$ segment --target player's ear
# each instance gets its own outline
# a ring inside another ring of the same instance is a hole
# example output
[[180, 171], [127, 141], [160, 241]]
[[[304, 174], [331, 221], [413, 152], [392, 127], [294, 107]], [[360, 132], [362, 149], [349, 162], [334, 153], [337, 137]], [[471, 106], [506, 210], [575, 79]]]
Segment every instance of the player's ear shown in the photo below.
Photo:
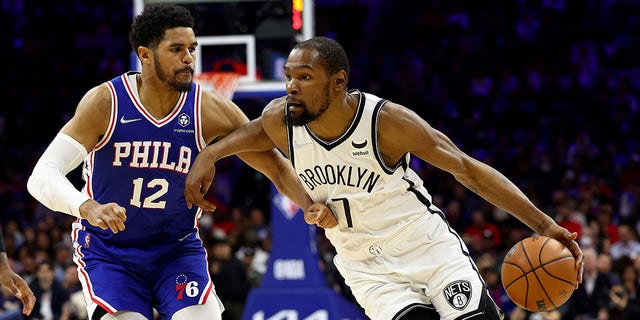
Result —
[[346, 89], [348, 81], [347, 80], [347, 75], [345, 71], [343, 70], [341, 70], [335, 74], [334, 77], [334, 85], [335, 83], [337, 89]]
[[150, 51], [152, 51], [147, 47], [143, 46], [139, 46], [137, 50], [137, 53], [139, 58], [142, 64], [143, 63], [149, 60]]

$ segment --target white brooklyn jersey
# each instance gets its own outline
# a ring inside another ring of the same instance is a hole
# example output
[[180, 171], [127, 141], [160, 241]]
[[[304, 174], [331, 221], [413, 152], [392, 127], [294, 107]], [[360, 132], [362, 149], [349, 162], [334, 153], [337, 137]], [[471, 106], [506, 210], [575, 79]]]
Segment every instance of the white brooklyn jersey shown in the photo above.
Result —
[[409, 153], [393, 167], [388, 167], [384, 162], [377, 143], [378, 127], [378, 117], [380, 110], [387, 101], [371, 94], [353, 90], [348, 93], [359, 96], [359, 102], [356, 114], [350, 126], [343, 135], [332, 141], [325, 141], [314, 135], [307, 126], [288, 126], [289, 150], [292, 162], [299, 177], [312, 199], [316, 202], [326, 203], [333, 209], [339, 223], [338, 227], [326, 230], [325, 233], [340, 255], [353, 260], [367, 259], [376, 254], [377, 244], [395, 238], [411, 224], [424, 215], [442, 214], [432, 203], [431, 198], [417, 174], [408, 167]]

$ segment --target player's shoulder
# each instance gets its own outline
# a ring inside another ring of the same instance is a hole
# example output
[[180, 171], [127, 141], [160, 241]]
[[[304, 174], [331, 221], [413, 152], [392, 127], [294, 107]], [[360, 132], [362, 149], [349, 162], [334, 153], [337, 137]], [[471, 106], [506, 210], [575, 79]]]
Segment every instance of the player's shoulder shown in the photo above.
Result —
[[269, 128], [272, 130], [284, 126], [284, 121], [286, 101], [286, 96], [274, 98], [266, 105], [262, 112], [261, 117], [263, 124], [265, 128]]
[[85, 96], [88, 96], [95, 99], [99, 99], [101, 100], [106, 99], [110, 101], [111, 97], [111, 91], [108, 86], [106, 81], [104, 82], [91, 88], [86, 92]]
[[403, 105], [389, 100], [385, 100], [383, 104], [381, 105], [379, 113], [379, 117], [384, 117], [397, 118], [403, 116], [408, 112], [411, 112], [411, 110]]
[[377, 117], [378, 121], [378, 126], [380, 130], [384, 130], [396, 128], [411, 128], [414, 126], [420, 126], [422, 127], [425, 121], [423, 118], [410, 108], [402, 104], [386, 100], [379, 110]]
[[83, 107], [82, 109], [96, 110], [106, 112], [110, 110], [112, 102], [112, 94], [109, 88], [106, 83], [102, 83], [91, 88], [86, 92], [82, 98], [79, 103], [79, 107]]
[[272, 99], [267, 105], [266, 104], [265, 110], [270, 109], [279, 108], [283, 109], [285, 104], [286, 104], [286, 100], [287, 96], [283, 96]]
[[285, 106], [286, 104], [286, 96], [281, 96], [283, 97], [278, 97], [271, 100], [265, 107], [262, 112], [262, 115], [265, 116], [265, 115], [270, 116], [277, 115], [281, 117], [283, 115]]

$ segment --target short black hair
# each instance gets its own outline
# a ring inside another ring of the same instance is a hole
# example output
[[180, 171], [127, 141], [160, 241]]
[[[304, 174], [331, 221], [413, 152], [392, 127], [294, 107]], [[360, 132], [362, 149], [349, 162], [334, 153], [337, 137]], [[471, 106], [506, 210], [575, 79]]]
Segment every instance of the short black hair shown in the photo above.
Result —
[[131, 26], [131, 30], [129, 34], [129, 39], [132, 49], [137, 55], [137, 50], [139, 46], [149, 47], [153, 48], [157, 46], [163, 38], [166, 30], [181, 27], [194, 28], [194, 19], [189, 10], [185, 7], [169, 3], [154, 3], [146, 5], [141, 13], [136, 16]]
[[311, 49], [318, 52], [320, 59], [320, 63], [325, 69], [329, 75], [332, 75], [343, 69], [346, 72], [348, 77], [350, 73], [349, 63], [347, 55], [344, 49], [336, 40], [322, 36], [317, 36], [296, 44], [292, 49]]

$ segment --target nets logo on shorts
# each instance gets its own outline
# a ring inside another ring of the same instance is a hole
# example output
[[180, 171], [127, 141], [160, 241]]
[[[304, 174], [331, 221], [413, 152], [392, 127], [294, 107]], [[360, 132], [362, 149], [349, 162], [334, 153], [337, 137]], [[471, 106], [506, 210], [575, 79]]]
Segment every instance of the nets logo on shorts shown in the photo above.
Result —
[[471, 288], [471, 283], [466, 280], [459, 280], [451, 283], [447, 285], [443, 291], [443, 293], [447, 301], [454, 309], [459, 310], [463, 310], [468, 304], [470, 300], [472, 292]]

